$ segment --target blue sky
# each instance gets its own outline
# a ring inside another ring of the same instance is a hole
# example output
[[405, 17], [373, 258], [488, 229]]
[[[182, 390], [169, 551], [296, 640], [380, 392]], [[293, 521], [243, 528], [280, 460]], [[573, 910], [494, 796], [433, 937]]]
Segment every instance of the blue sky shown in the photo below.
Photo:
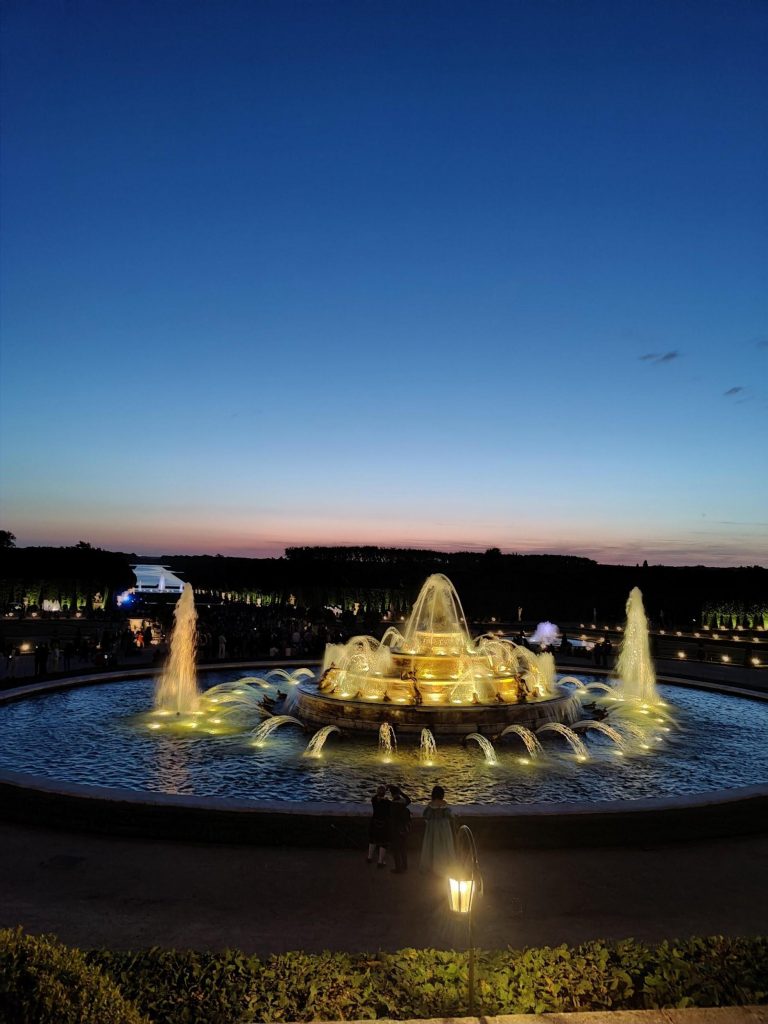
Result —
[[279, 553], [286, 544], [354, 542], [584, 553], [605, 561], [768, 565], [768, 253], [767, 6], [760, 2], [347, 2], [14, 3], [5, 5], [3, 33], [1, 522], [24, 544], [89, 542], [139, 552]]

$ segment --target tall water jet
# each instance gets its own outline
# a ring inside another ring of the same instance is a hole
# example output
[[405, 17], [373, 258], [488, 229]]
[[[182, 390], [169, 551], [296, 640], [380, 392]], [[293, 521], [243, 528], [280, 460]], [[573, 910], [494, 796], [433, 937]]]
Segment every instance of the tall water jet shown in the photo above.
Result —
[[423, 728], [420, 735], [419, 761], [423, 764], [428, 766], [433, 764], [436, 756], [436, 741], [431, 731], [427, 728]]
[[303, 755], [305, 757], [318, 759], [322, 757], [322, 752], [324, 745], [330, 734], [334, 732], [340, 733], [340, 729], [332, 725], [322, 727], [316, 732], [310, 740]]
[[197, 618], [193, 588], [189, 583], [185, 583], [182, 593], [174, 609], [174, 626], [171, 637], [169, 657], [164, 670], [157, 682], [155, 693], [155, 709], [181, 714], [191, 713], [197, 710], [199, 702], [199, 693], [197, 685], [195, 656], [197, 632], [196, 628]]
[[472, 733], [466, 736], [466, 741], [474, 740], [480, 747], [484, 755], [485, 763], [491, 765], [495, 765], [499, 762], [492, 744], [487, 738], [478, 733]]
[[651, 704], [658, 701], [655, 670], [650, 650], [647, 619], [643, 604], [641, 591], [636, 586], [630, 593], [626, 605], [627, 619], [617, 664], [618, 684], [616, 688], [617, 695], [625, 699]]
[[396, 753], [397, 743], [395, 732], [393, 727], [389, 722], [385, 722], [380, 725], [379, 732], [379, 753], [388, 760]]

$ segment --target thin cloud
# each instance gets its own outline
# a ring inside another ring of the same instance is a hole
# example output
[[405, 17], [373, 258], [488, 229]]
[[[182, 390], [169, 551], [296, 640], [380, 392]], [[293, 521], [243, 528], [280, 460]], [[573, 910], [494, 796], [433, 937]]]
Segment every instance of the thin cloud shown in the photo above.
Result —
[[742, 386], [734, 386], [723, 392], [724, 396], [734, 396], [743, 393], [746, 389]]
[[638, 357], [642, 361], [647, 361], [656, 364], [661, 364], [670, 362], [680, 357], [680, 352], [675, 350], [662, 353], [648, 353]]

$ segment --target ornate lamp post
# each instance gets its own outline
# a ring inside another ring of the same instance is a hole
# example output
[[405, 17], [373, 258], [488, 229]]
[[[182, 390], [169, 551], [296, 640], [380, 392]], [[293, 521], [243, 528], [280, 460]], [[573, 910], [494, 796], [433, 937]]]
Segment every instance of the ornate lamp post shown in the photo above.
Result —
[[469, 961], [468, 970], [468, 1008], [470, 1016], [475, 1016], [475, 955], [472, 912], [476, 899], [483, 893], [483, 881], [480, 872], [476, 845], [472, 831], [468, 826], [463, 825], [457, 830], [456, 839], [457, 865], [449, 878], [449, 901], [451, 912], [466, 916], [468, 927]]

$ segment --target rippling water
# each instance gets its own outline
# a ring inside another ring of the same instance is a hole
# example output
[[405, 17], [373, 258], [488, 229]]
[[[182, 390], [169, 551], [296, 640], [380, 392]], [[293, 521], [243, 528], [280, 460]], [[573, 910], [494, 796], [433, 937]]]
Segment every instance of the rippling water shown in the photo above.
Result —
[[[689, 689], [660, 686], [679, 727], [663, 734], [650, 751], [619, 758], [611, 741], [591, 730], [582, 736], [590, 751], [590, 760], [579, 764], [556, 734], [540, 735], [547, 756], [540, 763], [520, 764], [525, 752], [519, 739], [509, 735], [497, 744], [498, 765], [486, 765], [478, 746], [438, 737], [435, 765], [425, 768], [418, 761], [418, 737], [403, 736], [393, 763], [384, 764], [378, 750], [378, 736], [343, 740], [332, 734], [319, 761], [301, 757], [311, 734], [289, 725], [275, 732], [262, 749], [253, 748], [247, 736], [169, 736], [136, 728], [128, 719], [152, 707], [154, 682], [146, 677], [46, 695], [0, 706], [0, 768], [68, 782], [141, 791], [259, 800], [320, 801], [368, 801], [374, 784], [397, 782], [416, 800], [425, 799], [436, 782], [446, 787], [449, 802], [470, 804], [626, 800], [700, 793], [768, 782], [768, 703]], [[239, 678], [243, 671], [206, 673], [202, 686]]]

